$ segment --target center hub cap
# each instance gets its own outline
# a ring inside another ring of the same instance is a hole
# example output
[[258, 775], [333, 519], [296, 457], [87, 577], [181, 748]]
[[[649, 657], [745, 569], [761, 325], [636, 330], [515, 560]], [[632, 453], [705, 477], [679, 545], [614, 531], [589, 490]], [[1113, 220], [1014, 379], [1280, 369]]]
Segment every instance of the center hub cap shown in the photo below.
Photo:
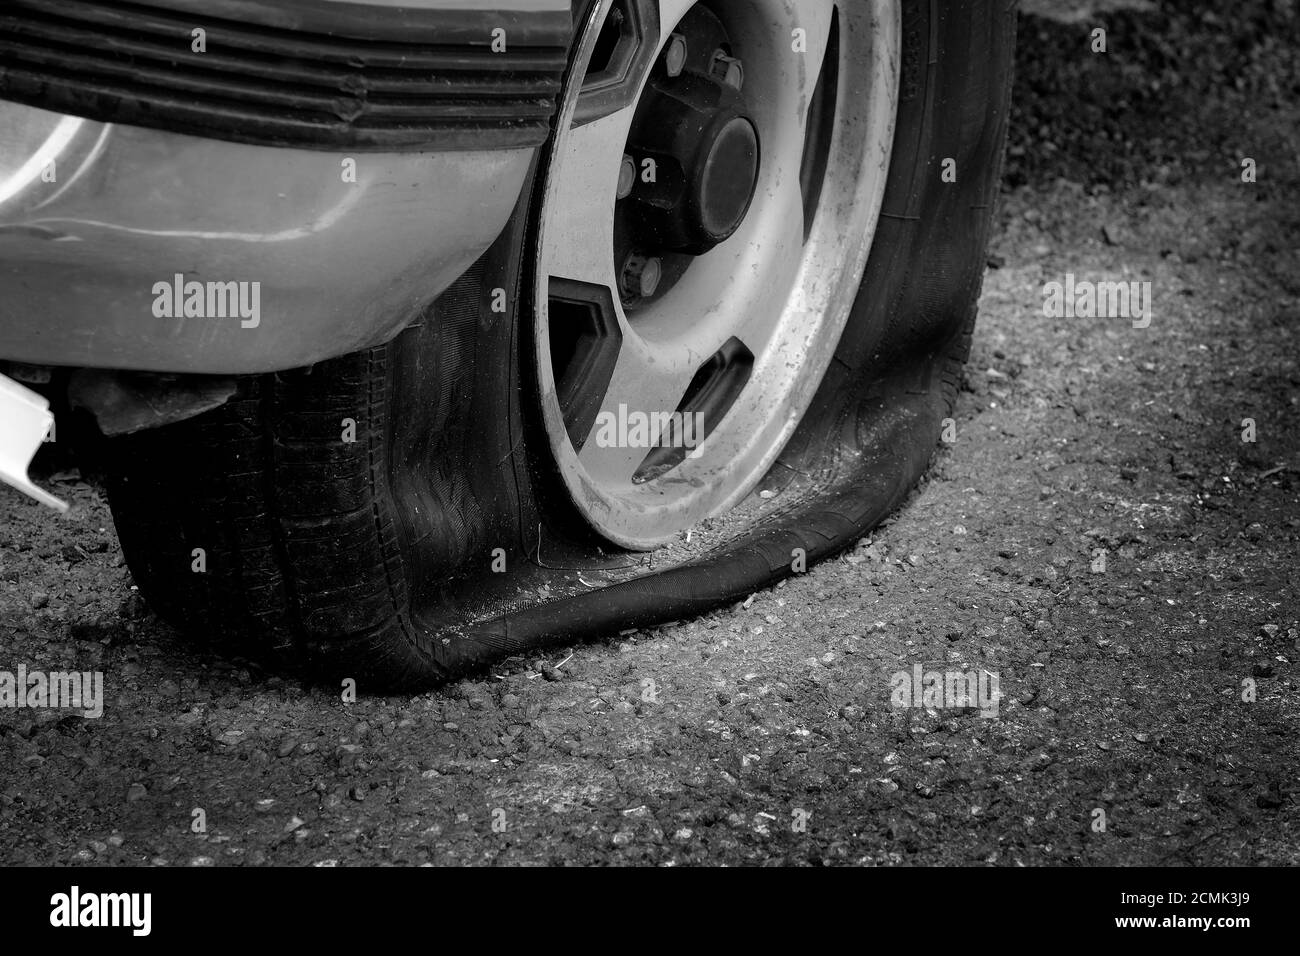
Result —
[[671, 252], [700, 256], [732, 236], [744, 220], [754, 196], [759, 170], [759, 138], [739, 91], [711, 77], [688, 73], [654, 87], [632, 133], [629, 152], [641, 173], [627, 211], [631, 232], [640, 247], [656, 253]]
[[707, 155], [698, 173], [696, 188], [689, 204], [690, 212], [698, 212], [698, 220], [691, 225], [701, 234], [716, 244], [730, 237], [740, 225], [753, 199], [758, 173], [758, 137], [752, 122], [747, 117], [739, 116], [731, 119], [719, 130], [709, 147]]

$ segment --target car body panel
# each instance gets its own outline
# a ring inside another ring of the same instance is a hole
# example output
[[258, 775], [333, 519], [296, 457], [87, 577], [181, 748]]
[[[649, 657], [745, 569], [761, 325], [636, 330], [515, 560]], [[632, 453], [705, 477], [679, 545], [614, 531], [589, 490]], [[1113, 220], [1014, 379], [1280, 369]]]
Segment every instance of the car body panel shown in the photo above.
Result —
[[[257, 373], [298, 367], [382, 343], [408, 325], [489, 246], [510, 219], [550, 125], [572, 21], [570, 0], [371, 0], [144, 0], [135, 3], [14, 0], [0, 14], [0, 257], [0, 359], [33, 364], [221, 374]], [[99, 50], [61, 52], [58, 26], [105, 30]], [[189, 24], [207, 30], [207, 54], [191, 53]], [[222, 38], [246, 40], [253, 47], [234, 51]], [[429, 56], [433, 74], [412, 59]], [[299, 81], [317, 84], [304, 99]]]
[[[27, 363], [179, 372], [250, 373], [298, 367], [386, 341], [412, 321], [486, 249], [508, 221], [533, 160], [534, 150], [366, 155], [355, 159], [355, 182], [345, 181], [344, 160], [331, 153], [242, 145], [85, 120], [76, 135], [92, 143], [80, 164], [59, 170], [59, 182], [46, 183], [38, 176], [0, 206], [0, 357]], [[160, 300], [160, 283], [174, 285], [179, 283], [257, 283], [257, 316], [241, 316], [229, 308], [176, 310]], [[0, 103], [0, 125], [29, 107]]]

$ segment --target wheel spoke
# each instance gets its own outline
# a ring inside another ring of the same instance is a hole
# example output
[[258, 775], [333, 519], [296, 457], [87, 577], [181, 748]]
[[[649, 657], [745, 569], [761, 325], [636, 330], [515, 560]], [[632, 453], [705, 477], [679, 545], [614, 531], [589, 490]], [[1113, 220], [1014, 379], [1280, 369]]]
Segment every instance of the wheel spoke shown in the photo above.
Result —
[[[788, 290], [791, 297], [790, 307], [798, 308], [805, 293], [796, 279], [803, 266], [804, 228], [804, 205], [797, 165], [792, 164], [781, 171], [779, 182], [763, 213], [766, 226], [764, 234], [776, 249], [771, 255], [769, 296], [780, 296]], [[744, 343], [757, 350], [769, 340], [781, 322], [782, 309], [763, 308], [760, 298], [744, 317], [737, 335]]]
[[799, 114], [801, 123], [806, 124], [809, 110], [825, 61], [835, 14], [835, 0], [792, 0], [792, 29], [802, 29], [806, 40], [806, 52], [793, 54], [798, 60], [796, 77], [799, 88]]
[[613, 233], [619, 170], [634, 111], [628, 108], [574, 128], [569, 135], [565, 154], [557, 165], [550, 216], [547, 221], [541, 268], [549, 276], [603, 285], [613, 290], [617, 301], [616, 274], [610, 237]]
[[[672, 413], [677, 410], [702, 362], [699, 356], [679, 346], [657, 347], [634, 335], [625, 340], [599, 417], [580, 454], [581, 463], [592, 474], [608, 480], [628, 483], [653, 446], [669, 436], [658, 434], [651, 417], [656, 413]], [[648, 430], [640, 435], [636, 432], [643, 423]]]
[[696, 0], [659, 0], [659, 12], [661, 28], [665, 33], [670, 32], [681, 19], [695, 4]]
[[[700, 286], [698, 303], [689, 292], [679, 309], [688, 314], [706, 316], [713, 311], [716, 318], [700, 320], [690, 329], [681, 331], [675, 339], [699, 359], [707, 359], [733, 335], [758, 355], [782, 320], [782, 310], [771, 307], [774, 295], [784, 300], [795, 286], [791, 308], [798, 308], [804, 294], [794, 282], [803, 262], [804, 206], [797, 165], [791, 161], [777, 171], [777, 181], [771, 192], [750, 214], [755, 218], [746, 225], [745, 231], [701, 259], [698, 266], [708, 274], [726, 277], [724, 286], [709, 284]], [[726, 310], [712, 310], [713, 302], [728, 302]], [[749, 277], [761, 270], [763, 282], [754, 282]]]

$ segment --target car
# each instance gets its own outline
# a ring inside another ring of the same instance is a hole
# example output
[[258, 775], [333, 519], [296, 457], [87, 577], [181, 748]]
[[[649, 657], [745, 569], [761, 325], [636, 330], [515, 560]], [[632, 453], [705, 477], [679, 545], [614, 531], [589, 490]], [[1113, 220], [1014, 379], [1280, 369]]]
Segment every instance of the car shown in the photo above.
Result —
[[113, 517], [130, 572], [150, 606], [184, 633], [227, 650], [388, 689], [420, 688], [505, 656], [694, 615], [739, 599], [849, 547], [899, 504], [925, 471], [951, 418], [969, 348], [1008, 123], [1015, 5], [983, 0], [251, 0], [10, 0], [0, 14], [0, 421], [0, 477], [50, 502], [26, 472], [56, 405], [93, 416]]

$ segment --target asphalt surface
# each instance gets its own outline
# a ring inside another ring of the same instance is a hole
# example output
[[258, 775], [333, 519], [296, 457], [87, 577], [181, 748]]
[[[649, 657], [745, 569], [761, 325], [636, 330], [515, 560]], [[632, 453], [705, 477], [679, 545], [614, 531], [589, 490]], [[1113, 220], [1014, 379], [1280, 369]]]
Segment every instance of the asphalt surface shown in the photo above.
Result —
[[[1016, 118], [967, 389], [931, 474], [904, 508], [853, 552], [711, 616], [504, 664], [474, 679], [414, 697], [341, 699], [340, 688], [310, 687], [189, 647], [133, 593], [100, 492], [51, 452], [41, 479], [75, 504], [62, 518], [9, 493], [0, 495], [0, 667], [104, 670], [104, 717], [0, 709], [0, 863], [149, 865], [594, 863], [693, 864], [1297, 864], [1300, 860], [1298, 659], [1300, 655], [1300, 169], [1297, 16], [1293, 3], [1186, 4], [1094, 13], [1039, 0], [1022, 19]], [[1150, 281], [1153, 321], [1045, 317], [1043, 284], [1065, 278]], [[920, 671], [989, 673], [1002, 691], [994, 707], [895, 707], [896, 675]], [[1092, 55], [1086, 41], [1097, 16], [1108, 28], [1110, 53]], [[1257, 182], [1241, 182], [1242, 158], [1256, 159]]]

